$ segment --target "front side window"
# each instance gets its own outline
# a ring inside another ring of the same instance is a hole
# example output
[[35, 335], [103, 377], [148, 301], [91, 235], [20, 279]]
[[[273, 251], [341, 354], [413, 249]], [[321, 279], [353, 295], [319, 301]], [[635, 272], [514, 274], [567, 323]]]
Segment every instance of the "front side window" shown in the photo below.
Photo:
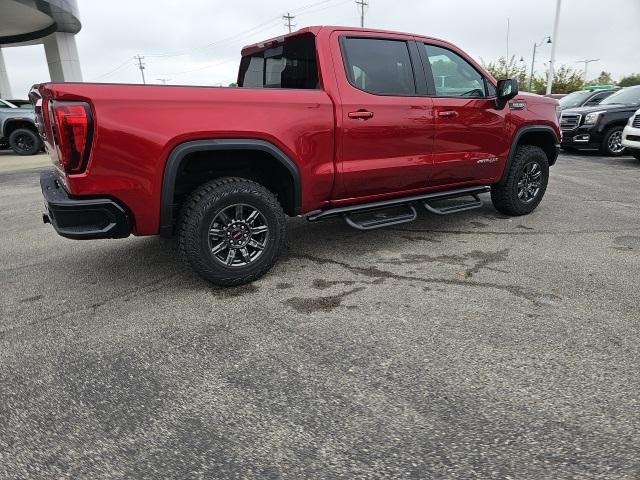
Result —
[[319, 80], [316, 57], [315, 38], [312, 34], [304, 34], [286, 39], [282, 44], [260, 51], [248, 56], [243, 57], [240, 67], [239, 87], [258, 88], [319, 89]]
[[577, 107], [582, 105], [587, 98], [591, 95], [591, 91], [577, 91], [569, 94], [563, 97], [559, 100], [559, 104], [564, 108], [572, 108]]
[[342, 50], [347, 76], [351, 84], [355, 87], [366, 92], [379, 95], [411, 96], [416, 94], [416, 90], [411, 61], [407, 43], [403, 41], [352, 37], [342, 39]]
[[431, 45], [423, 44], [432, 72], [435, 88], [436, 96], [443, 97], [482, 98], [487, 96], [484, 78], [471, 64], [455, 53], [447, 49]]

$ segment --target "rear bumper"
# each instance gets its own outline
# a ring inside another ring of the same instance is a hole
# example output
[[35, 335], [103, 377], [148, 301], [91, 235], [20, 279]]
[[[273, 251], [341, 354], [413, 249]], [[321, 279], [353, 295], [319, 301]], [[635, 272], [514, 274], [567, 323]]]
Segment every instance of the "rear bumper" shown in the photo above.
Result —
[[115, 201], [107, 198], [101, 198], [79, 199], [71, 198], [64, 188], [59, 184], [54, 171], [46, 171], [41, 173], [40, 180], [41, 187], [45, 202], [46, 211], [43, 215], [44, 223], [51, 223], [58, 234], [67, 238], [78, 239], [126, 238], [131, 233], [131, 225], [126, 210]]

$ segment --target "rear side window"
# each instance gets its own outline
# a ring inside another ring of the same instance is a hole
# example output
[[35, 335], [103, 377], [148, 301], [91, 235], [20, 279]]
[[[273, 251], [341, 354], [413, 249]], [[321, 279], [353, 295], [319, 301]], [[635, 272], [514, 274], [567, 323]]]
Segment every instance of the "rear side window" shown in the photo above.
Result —
[[426, 52], [432, 72], [437, 97], [445, 97], [480, 98], [487, 96], [484, 78], [471, 64], [457, 54], [447, 49], [431, 45], [423, 44]]
[[257, 52], [249, 56], [243, 57], [240, 67], [239, 82], [239, 87], [258, 88], [314, 89], [319, 88], [319, 81], [316, 56], [315, 37], [311, 34], [303, 34], [288, 39], [280, 45]]
[[414, 75], [407, 43], [403, 41], [363, 38], [342, 38], [341, 43], [346, 72], [349, 82], [358, 89], [374, 94], [403, 96], [416, 94]]

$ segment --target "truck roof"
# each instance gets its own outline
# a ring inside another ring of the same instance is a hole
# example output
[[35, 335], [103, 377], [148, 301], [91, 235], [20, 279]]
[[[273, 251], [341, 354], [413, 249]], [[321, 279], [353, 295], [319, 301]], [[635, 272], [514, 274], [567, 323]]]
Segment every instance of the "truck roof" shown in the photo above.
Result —
[[242, 48], [242, 56], [246, 55], [258, 50], [261, 50], [273, 43], [280, 43], [290, 37], [306, 33], [310, 33], [317, 36], [321, 30], [338, 31], [351, 31], [377, 34], [396, 35], [419, 38], [427, 40], [436, 40], [443, 43], [450, 44], [449, 42], [438, 38], [410, 33], [387, 30], [364, 28], [348, 26], [322, 25], [305, 27], [290, 33], [248, 45]]

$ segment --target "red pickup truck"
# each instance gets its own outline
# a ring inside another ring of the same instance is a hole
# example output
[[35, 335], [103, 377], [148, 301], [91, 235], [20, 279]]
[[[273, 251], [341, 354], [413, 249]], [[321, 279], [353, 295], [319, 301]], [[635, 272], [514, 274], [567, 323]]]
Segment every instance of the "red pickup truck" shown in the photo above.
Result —
[[294, 33], [243, 48], [237, 88], [63, 83], [38, 84], [31, 90], [39, 131], [56, 168], [40, 175], [46, 207], [44, 222], [50, 222], [60, 235], [75, 239], [122, 238], [131, 235], [178, 235], [180, 252], [199, 275], [216, 284], [228, 286], [251, 282], [265, 273], [276, 261], [285, 237], [286, 216], [304, 216], [311, 221], [342, 216], [351, 227], [368, 230], [416, 220], [418, 204], [439, 215], [481, 207], [480, 193], [489, 192], [497, 210], [510, 215], [528, 214], [539, 205], [548, 183], [549, 167], [556, 162], [560, 140], [556, 100], [534, 95], [519, 94], [516, 80], [497, 81], [468, 55], [448, 42], [428, 37], [384, 31], [323, 26], [305, 28]]

